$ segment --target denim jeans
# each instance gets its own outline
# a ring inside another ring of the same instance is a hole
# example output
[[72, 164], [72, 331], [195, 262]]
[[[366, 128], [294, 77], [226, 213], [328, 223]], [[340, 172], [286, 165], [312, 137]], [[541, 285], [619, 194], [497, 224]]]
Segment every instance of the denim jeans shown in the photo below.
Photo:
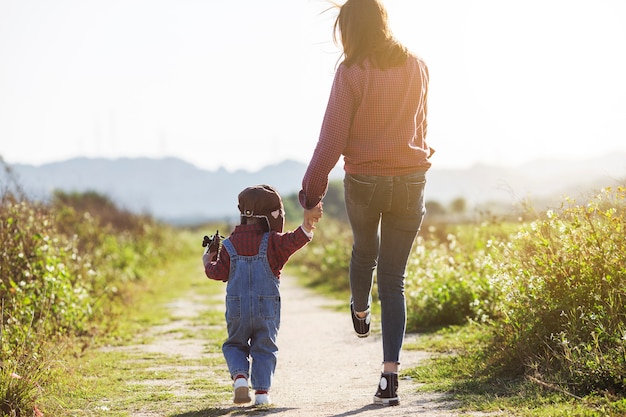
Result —
[[280, 321], [281, 304], [279, 290], [279, 280], [273, 273], [269, 265], [266, 254], [269, 234], [265, 233], [258, 254], [254, 256], [239, 256], [229, 239], [222, 241], [230, 257], [230, 272], [226, 290], [226, 317], [228, 336], [222, 347], [223, 353], [232, 378], [240, 374], [249, 377], [254, 390], [270, 390], [276, 365], [278, 348], [276, 342]]
[[383, 349], [383, 361], [399, 363], [399, 359], [406, 328], [406, 307], [404, 289], [406, 266], [409, 255], [425, 214], [424, 191], [426, 180], [425, 171], [408, 175], [391, 177], [346, 174], [344, 180], [345, 199], [347, 213], [351, 226], [354, 240], [350, 265], [350, 285], [355, 311], [366, 311], [370, 306], [372, 299], [373, 274], [375, 269], [381, 310], [381, 318]]

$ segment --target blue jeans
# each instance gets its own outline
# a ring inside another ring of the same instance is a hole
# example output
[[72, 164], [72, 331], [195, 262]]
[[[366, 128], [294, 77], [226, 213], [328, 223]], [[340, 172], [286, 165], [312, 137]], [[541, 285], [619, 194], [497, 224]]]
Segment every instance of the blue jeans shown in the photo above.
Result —
[[226, 290], [226, 316], [228, 338], [221, 347], [232, 378], [239, 374], [250, 378], [253, 390], [270, 390], [276, 365], [278, 348], [276, 343], [280, 322], [280, 312], [281, 306], [279, 290], [279, 280], [273, 273], [268, 263], [266, 254], [269, 233], [265, 233], [258, 254], [254, 256], [239, 256], [229, 239], [222, 241], [230, 257], [230, 272]]
[[383, 362], [394, 362], [398, 364], [406, 327], [406, 307], [404, 289], [406, 266], [409, 255], [425, 214], [424, 191], [426, 180], [424, 171], [403, 176], [389, 177], [346, 174], [344, 180], [345, 199], [347, 213], [351, 226], [354, 240], [350, 265], [350, 285], [355, 311], [367, 311], [372, 301], [373, 272], [376, 269], [378, 291], [381, 308], [381, 318], [383, 349]]

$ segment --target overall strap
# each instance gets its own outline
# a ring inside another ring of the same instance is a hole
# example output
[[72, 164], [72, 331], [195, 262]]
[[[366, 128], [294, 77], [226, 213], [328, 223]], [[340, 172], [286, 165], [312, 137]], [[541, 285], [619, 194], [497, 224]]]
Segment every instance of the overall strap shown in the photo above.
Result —
[[227, 238], [226, 239], [222, 241], [222, 243], [226, 249], [232, 259], [233, 256], [238, 256], [237, 252], [230, 240], [231, 239]]
[[259, 249], [258, 255], [264, 257], [266, 257], [269, 237], [269, 232], [268, 232], [266, 233], [265, 233], [262, 239]]

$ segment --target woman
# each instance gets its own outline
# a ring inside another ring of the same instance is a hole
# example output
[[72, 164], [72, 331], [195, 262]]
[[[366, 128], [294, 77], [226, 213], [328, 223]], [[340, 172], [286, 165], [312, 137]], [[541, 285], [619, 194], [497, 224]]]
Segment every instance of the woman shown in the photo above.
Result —
[[383, 349], [383, 370], [373, 402], [384, 405], [398, 405], [398, 371], [406, 321], [404, 285], [407, 260], [425, 213], [424, 202], [425, 175], [431, 164], [428, 159], [434, 151], [426, 144], [428, 73], [426, 64], [395, 39], [389, 29], [386, 9], [379, 0], [347, 0], [340, 10], [334, 25], [333, 38], [336, 44], [340, 37], [344, 57], [337, 69], [321, 129], [319, 140], [303, 180], [299, 198], [304, 209], [314, 208], [326, 194], [329, 173], [343, 154], [345, 175], [344, 181], [346, 208], [352, 230], [354, 242], [350, 264], [351, 312], [354, 329], [359, 337], [368, 337], [370, 329], [370, 307], [372, 300], [373, 273], [375, 268], [380, 302]]

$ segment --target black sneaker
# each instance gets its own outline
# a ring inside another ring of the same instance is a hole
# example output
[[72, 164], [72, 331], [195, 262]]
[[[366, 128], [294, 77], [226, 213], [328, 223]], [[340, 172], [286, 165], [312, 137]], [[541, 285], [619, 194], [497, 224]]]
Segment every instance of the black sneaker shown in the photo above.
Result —
[[370, 311], [367, 311], [366, 317], [362, 318], [356, 316], [353, 303], [351, 301], [351, 313], [353, 324], [354, 329], [358, 337], [365, 337], [369, 336], [370, 332], [370, 326], [371, 316]]
[[374, 396], [373, 400], [374, 404], [377, 404], [385, 406], [395, 406], [401, 404], [397, 394], [398, 386], [398, 373], [382, 373], [379, 383], [377, 391]]

